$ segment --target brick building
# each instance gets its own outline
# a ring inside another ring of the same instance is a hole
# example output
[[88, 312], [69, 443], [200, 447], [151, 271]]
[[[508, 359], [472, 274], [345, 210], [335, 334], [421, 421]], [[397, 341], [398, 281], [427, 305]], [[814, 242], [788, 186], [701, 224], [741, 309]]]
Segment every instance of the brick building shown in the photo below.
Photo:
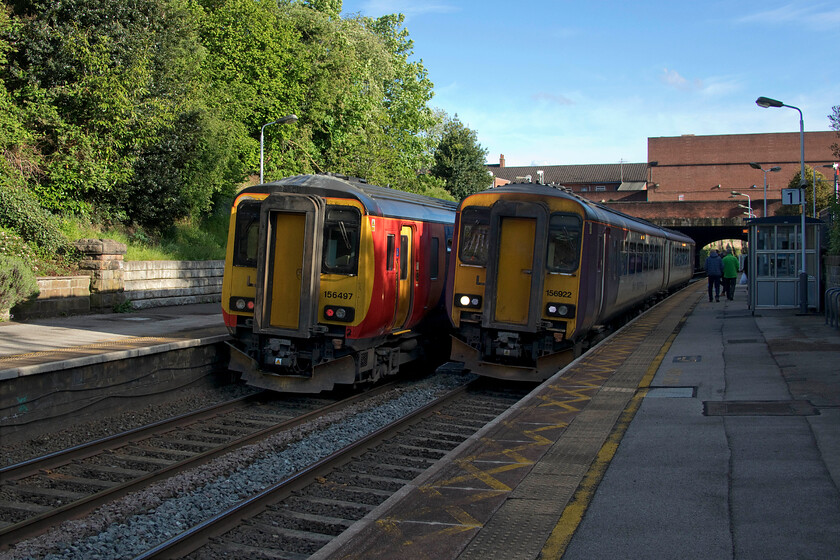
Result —
[[[749, 195], [755, 215], [762, 216], [764, 184], [764, 172], [750, 167], [750, 162], [758, 163], [763, 169], [781, 167], [780, 172], [767, 172], [768, 188], [768, 215], [780, 204], [781, 192], [800, 169], [800, 149], [799, 132], [784, 133], [664, 137], [648, 138], [648, 163], [529, 166], [507, 167], [502, 154], [499, 163], [486, 166], [494, 178], [494, 185], [523, 180], [563, 185], [584, 197], [605, 202], [699, 202], [706, 203], [725, 202], [732, 205], [731, 190]], [[821, 167], [836, 162], [831, 145], [840, 142], [836, 131], [805, 132], [805, 163], [823, 173], [824, 177], [831, 177], [834, 170]]]
[[[750, 167], [750, 162], [758, 163], [765, 170], [779, 166], [781, 171], [767, 173], [767, 191], [768, 207], [779, 203], [782, 190], [800, 170], [800, 133], [751, 134], [704, 136], [657, 137], [648, 139], [648, 161], [657, 163], [650, 168], [648, 191], [648, 201], [656, 202], [685, 201], [714, 201], [728, 199], [732, 190], [750, 195], [754, 211], [763, 207], [764, 172]], [[833, 169], [821, 167], [836, 161], [830, 146], [839, 141], [837, 133], [832, 131], [821, 132], [805, 132], [804, 137], [805, 143], [804, 157], [806, 165], [815, 168], [826, 177], [833, 177]]]

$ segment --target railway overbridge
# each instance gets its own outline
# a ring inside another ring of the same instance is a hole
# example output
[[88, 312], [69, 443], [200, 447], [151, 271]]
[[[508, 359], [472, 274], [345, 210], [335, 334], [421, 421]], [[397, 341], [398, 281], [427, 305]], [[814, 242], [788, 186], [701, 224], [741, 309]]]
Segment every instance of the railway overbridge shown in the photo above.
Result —
[[[736, 201], [697, 202], [689, 201], [677, 202], [607, 202], [606, 205], [627, 214], [645, 219], [658, 225], [679, 231], [691, 237], [696, 241], [698, 249], [716, 241], [727, 239], [746, 239], [746, 224], [744, 210]], [[768, 208], [768, 213], [772, 215], [772, 209]]]

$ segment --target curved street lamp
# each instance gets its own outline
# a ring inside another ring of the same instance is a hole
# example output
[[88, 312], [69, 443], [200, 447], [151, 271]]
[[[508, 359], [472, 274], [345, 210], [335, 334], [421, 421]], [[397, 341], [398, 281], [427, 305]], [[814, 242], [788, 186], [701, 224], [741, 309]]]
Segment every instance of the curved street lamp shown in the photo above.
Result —
[[260, 184], [263, 184], [264, 170], [264, 131], [267, 126], [278, 124], [288, 124], [296, 122], [299, 118], [294, 114], [290, 114], [288, 115], [276, 120], [262, 125], [260, 135]]
[[[752, 211], [751, 200], [751, 196], [735, 191], [731, 191], [731, 196], [728, 198], [734, 198], [737, 196], [745, 196], [748, 200], [748, 206], [746, 207], [748, 210], [748, 218], [756, 218]], [[738, 205], [742, 207], [744, 205]]]
[[759, 163], [751, 162], [749, 164], [752, 168], [760, 170], [764, 173], [764, 192], [763, 213], [763, 217], [767, 217], [767, 172], [777, 172], [781, 170], [781, 167], [777, 166], [764, 170]]
[[[801, 268], [799, 274], [799, 278], [800, 288], [799, 292], [800, 306], [800, 313], [807, 314], [808, 306], [808, 275], [806, 271], [806, 249], [805, 210], [804, 193], [802, 193], [801, 218]], [[764, 97], [760, 97], [755, 101], [759, 107], [766, 108], [776, 108], [785, 107], [793, 109], [799, 112], [800, 118], [800, 190], [803, 190], [807, 185], [807, 181], [805, 177], [804, 160], [804, 121], [802, 112], [798, 107], [792, 106], [771, 98]]]

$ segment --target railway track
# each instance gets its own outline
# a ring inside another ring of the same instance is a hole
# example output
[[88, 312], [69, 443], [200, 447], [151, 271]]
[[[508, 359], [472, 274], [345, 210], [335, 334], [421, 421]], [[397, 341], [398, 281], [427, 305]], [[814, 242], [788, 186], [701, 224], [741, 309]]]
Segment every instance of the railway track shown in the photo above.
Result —
[[0, 543], [2, 547], [39, 534], [63, 521], [81, 516], [108, 502], [194, 467], [201, 465], [238, 448], [266, 438], [336, 409], [348, 406], [386, 391], [390, 385], [342, 400], [291, 395], [280, 396], [263, 393], [240, 398], [16, 464], [0, 468]]
[[[527, 394], [531, 386], [504, 390], [488, 389], [486, 381], [474, 382], [465, 388], [468, 378], [446, 376], [446, 381], [420, 381], [419, 387], [407, 384], [376, 397], [367, 392], [356, 399], [372, 395], [372, 401], [350, 405], [350, 415], [337, 412], [324, 421], [322, 407], [310, 415], [319, 417], [298, 429], [297, 439], [279, 435], [219, 460], [236, 463], [236, 469], [207, 477], [196, 488], [183, 488], [150, 506], [136, 506], [135, 498], [149, 493], [140, 491], [117, 502], [131, 504], [119, 517], [112, 514], [113, 504], [71, 524], [65, 524], [40, 538], [19, 542], [19, 529], [6, 526], [1, 543], [15, 543], [8, 558], [50, 557], [61, 558], [119, 557], [134, 558], [305, 558], [316, 551]], [[238, 460], [243, 452], [254, 450], [256, 459]], [[186, 477], [206, 469], [191, 470]]]
[[340, 449], [309, 467], [224, 511], [137, 557], [144, 560], [179, 557], [203, 560], [220, 558], [281, 559], [301, 560], [310, 556], [367, 514], [457, 446], [528, 393], [525, 389], [502, 391], [477, 388], [487, 382], [483, 381], [455, 389], [408, 415]]

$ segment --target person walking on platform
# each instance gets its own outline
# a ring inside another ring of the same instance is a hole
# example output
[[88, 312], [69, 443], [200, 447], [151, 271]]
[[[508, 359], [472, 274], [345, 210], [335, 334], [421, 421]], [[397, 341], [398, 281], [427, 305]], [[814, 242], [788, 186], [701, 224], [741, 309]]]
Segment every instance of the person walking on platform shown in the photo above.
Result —
[[734, 256], [733, 251], [729, 250], [722, 259], [723, 271], [723, 291], [729, 301], [734, 300], [734, 294], [739, 266], [739, 262], [738, 258]]
[[721, 280], [723, 273], [723, 266], [721, 257], [718, 254], [717, 250], [712, 249], [705, 261], [705, 268], [708, 280], [708, 289], [709, 301], [712, 301], [714, 287], [714, 301], [719, 301], [719, 298], [721, 286]]

